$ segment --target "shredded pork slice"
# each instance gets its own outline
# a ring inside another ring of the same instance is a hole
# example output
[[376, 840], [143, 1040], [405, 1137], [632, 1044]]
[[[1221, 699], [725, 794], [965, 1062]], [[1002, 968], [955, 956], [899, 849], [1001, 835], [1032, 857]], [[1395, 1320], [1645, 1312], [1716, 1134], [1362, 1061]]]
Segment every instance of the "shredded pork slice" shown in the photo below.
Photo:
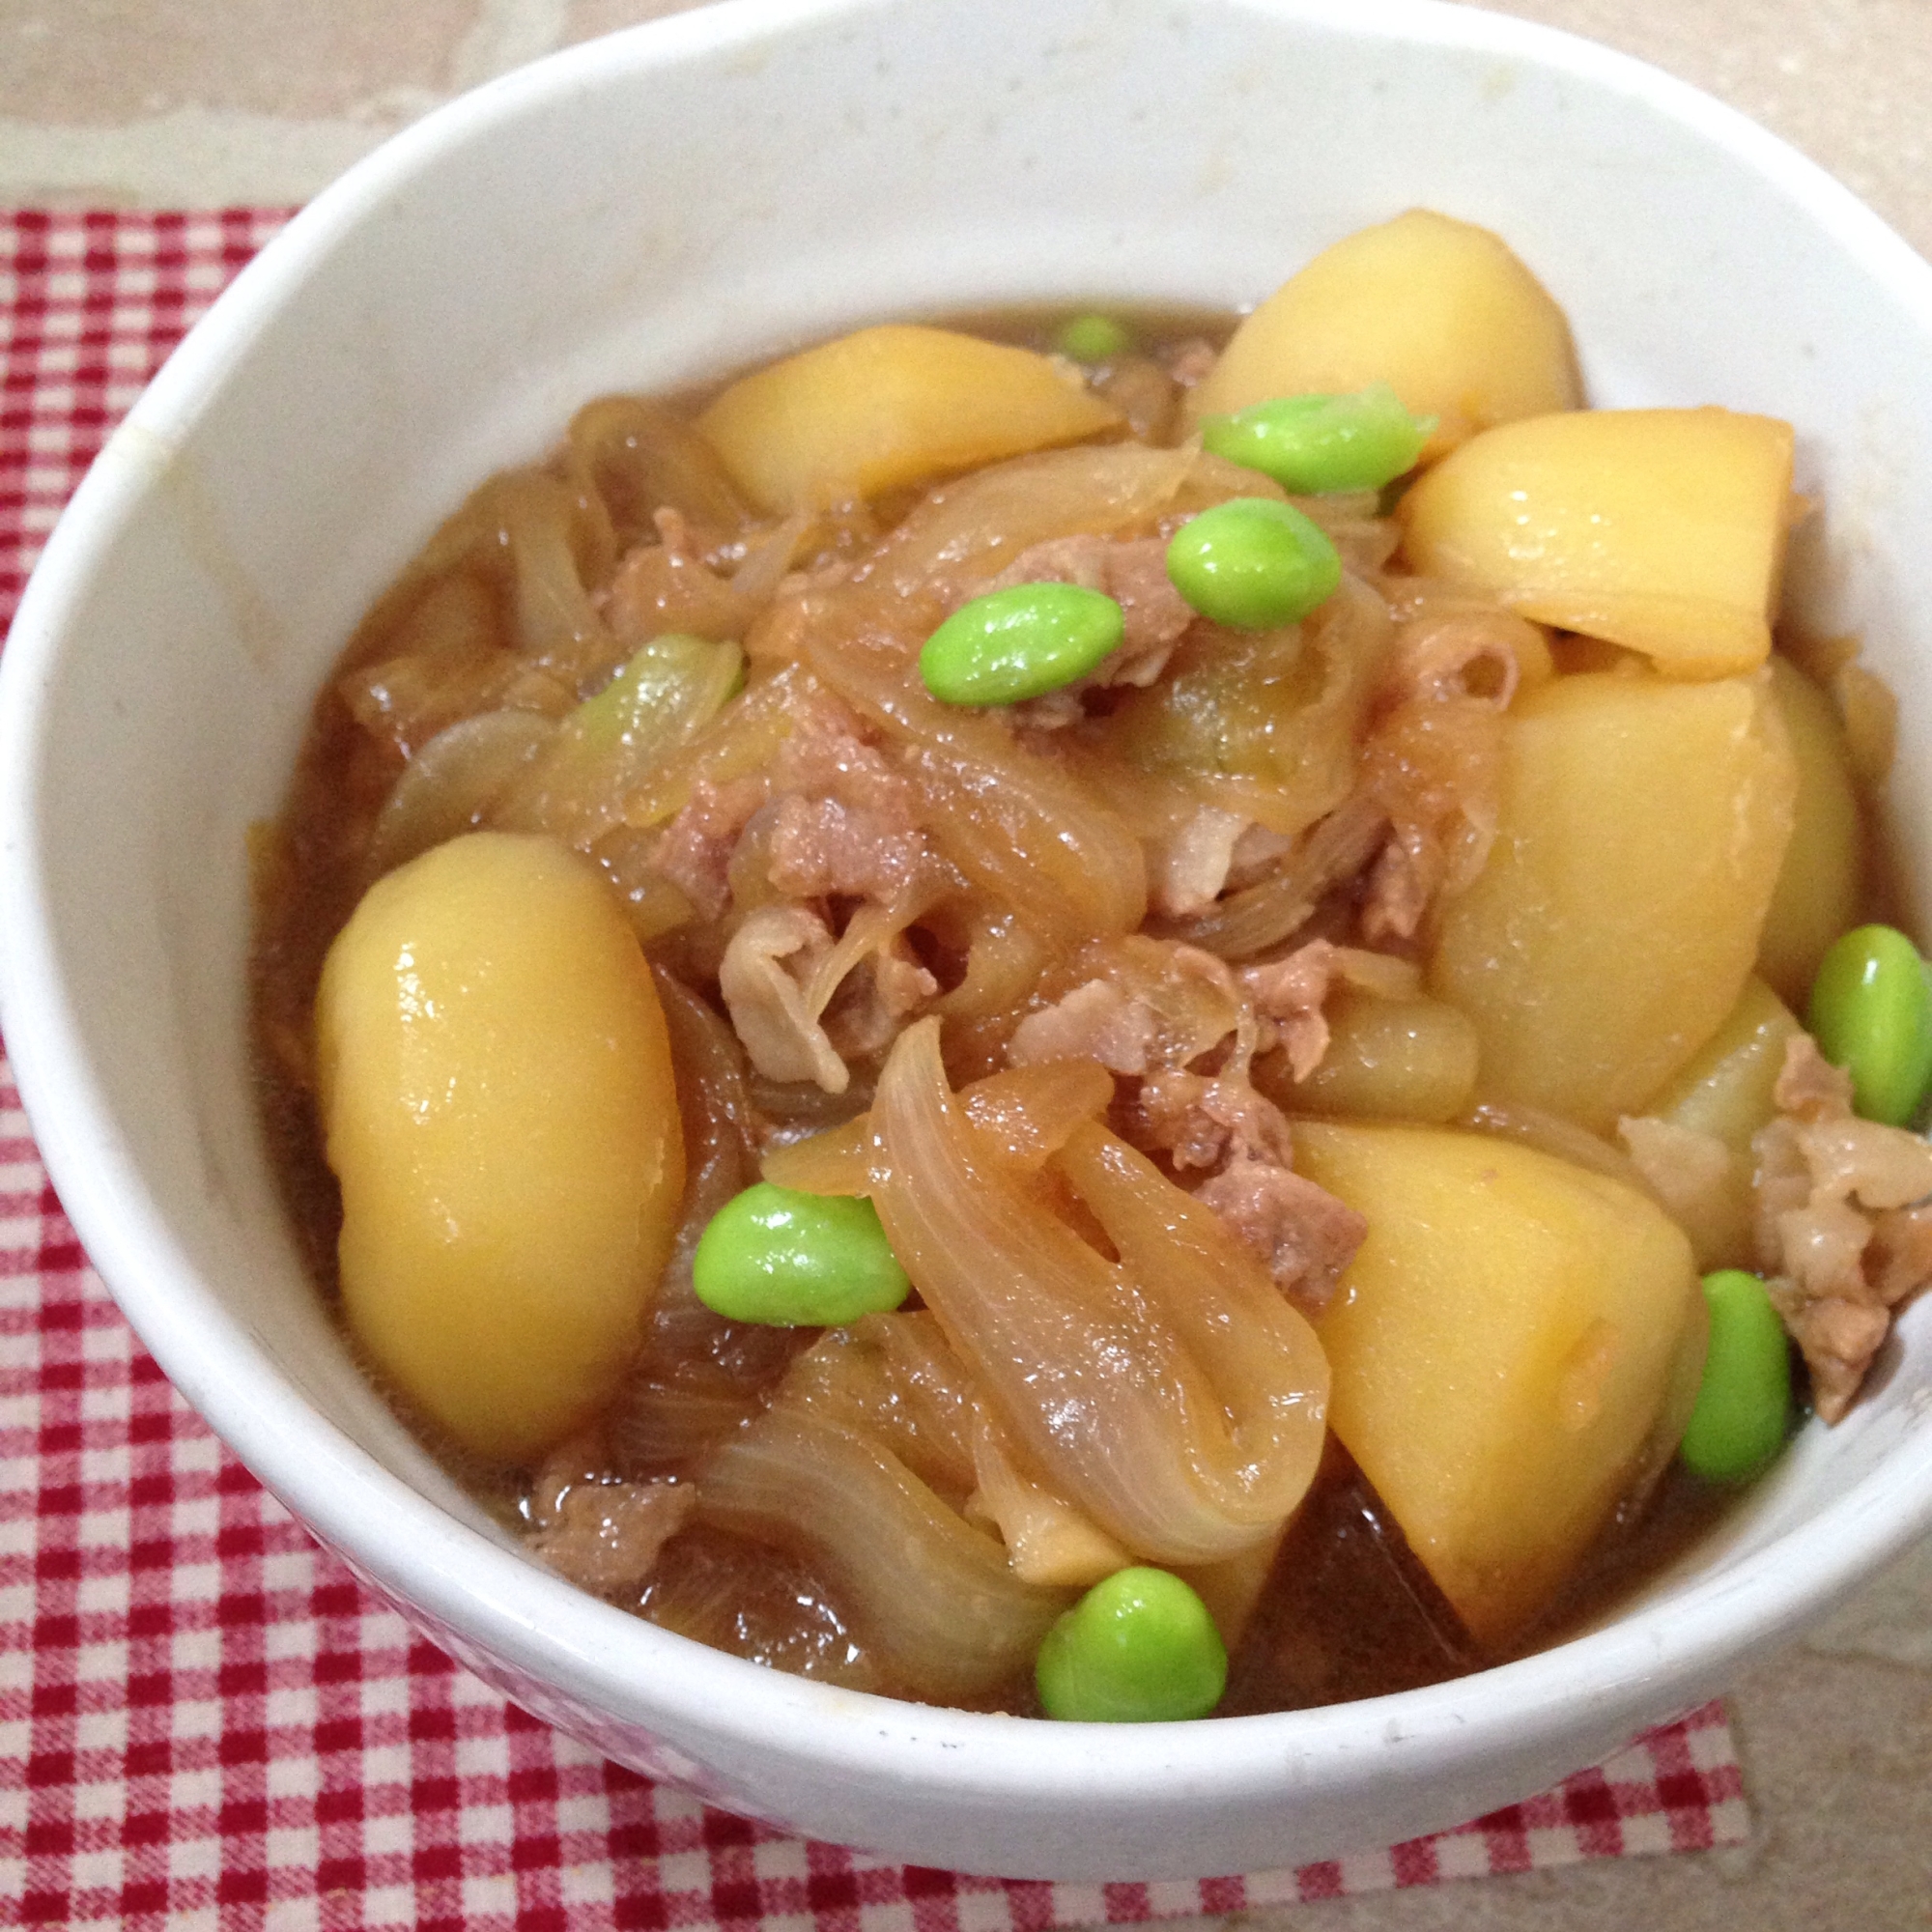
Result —
[[1322, 938], [1307, 943], [1280, 960], [1243, 968], [1238, 977], [1260, 1016], [1275, 1024], [1279, 1042], [1288, 1053], [1292, 1074], [1296, 1083], [1308, 1079], [1325, 1055], [1331, 1036], [1323, 1008], [1335, 987], [1344, 982], [1381, 998], [1393, 1000], [1414, 998], [1420, 990], [1420, 974], [1414, 963], [1389, 954], [1337, 945]]
[[[1126, 1137], [1146, 1152], [1166, 1155], [1178, 1179], [1200, 1175], [1193, 1190], [1266, 1265], [1283, 1293], [1310, 1313], [1319, 1312], [1364, 1236], [1366, 1225], [1353, 1210], [1292, 1170], [1292, 1134], [1286, 1116], [1252, 1085], [1248, 1071], [1260, 1032], [1249, 995], [1223, 961], [1182, 943], [1134, 939], [1085, 955], [1100, 971], [1021, 1023], [1008, 1052], [1012, 1065], [1084, 1056], [1140, 1083], [1116, 1120]], [[1375, 970], [1403, 963], [1379, 960]]]
[[809, 907], [792, 901], [763, 906], [748, 916], [727, 944], [720, 969], [720, 986], [733, 1027], [758, 1072], [778, 1082], [811, 1081], [831, 1094], [845, 1092], [850, 1073], [807, 1001], [806, 987], [833, 949], [832, 935], [824, 921]]
[[1169, 838], [1149, 845], [1150, 899], [1155, 910], [1171, 918], [1190, 918], [1210, 908], [1228, 884], [1240, 841], [1253, 825], [1245, 816], [1205, 806], [1185, 818]]
[[1889, 1328], [1895, 1308], [1932, 1280], [1932, 1145], [1905, 1130], [1859, 1119], [1852, 1113], [1850, 1079], [1824, 1060], [1809, 1035], [1791, 1037], [1774, 1095], [1778, 1115], [1754, 1137], [1757, 1256], [1773, 1299], [1810, 1370], [1815, 1408], [1824, 1421], [1835, 1422], [1848, 1410]]
[[886, 901], [895, 897], [933, 866], [925, 836], [899, 820], [832, 796], [810, 799], [789, 793], [779, 802], [771, 833], [768, 875], [772, 884], [788, 896], [802, 898], [842, 895]]
[[1211, 1076], [1177, 1069], [1154, 1074], [1143, 1082], [1134, 1102], [1133, 1139], [1140, 1148], [1167, 1152], [1176, 1170], [1208, 1169], [1237, 1163], [1260, 1162], [1288, 1167], [1292, 1158], [1292, 1139], [1286, 1116], [1242, 1076]]
[[744, 779], [718, 785], [699, 778], [694, 784], [691, 800], [670, 821], [651, 857], [655, 870], [684, 893], [702, 919], [714, 921], [722, 917], [730, 899], [729, 864], [741, 834], [764, 802], [767, 787], [761, 780]]
[[883, 1054], [913, 1015], [938, 994], [938, 980], [918, 962], [902, 935], [895, 933], [866, 954], [840, 983], [822, 1016], [822, 1029], [836, 1051], [847, 1064]]
[[1751, 1247], [1748, 1179], [1742, 1162], [1719, 1137], [1654, 1116], [1625, 1116], [1617, 1122], [1617, 1134], [1645, 1184], [1690, 1238], [1700, 1266], [1725, 1265]]
[[563, 1491], [549, 1515], [549, 1520], [528, 1537], [526, 1547], [570, 1581], [595, 1594], [611, 1595], [638, 1591], [649, 1576], [665, 1544], [681, 1528], [696, 1499], [695, 1487], [670, 1483], [580, 1482]]
[[840, 895], [890, 901], [939, 870], [938, 861], [918, 823], [916, 788], [879, 748], [865, 739], [859, 721], [838, 701], [821, 696], [810, 706], [775, 759], [774, 789], [780, 800], [771, 835], [768, 877], [787, 896], [803, 898]]
[[1146, 1074], [1151, 1066], [1159, 1029], [1149, 1007], [1108, 980], [1096, 980], [1075, 988], [1055, 1004], [1026, 1017], [1017, 1027], [1009, 1050], [1009, 1063], [1017, 1067], [1061, 1059], [1093, 1058], [1116, 1074]]
[[1338, 1281], [1365, 1238], [1369, 1227], [1364, 1216], [1312, 1181], [1283, 1166], [1257, 1160], [1237, 1160], [1201, 1185], [1197, 1197], [1219, 1213], [1237, 1236], [1264, 1261], [1283, 1293], [1312, 1319], [1320, 1316], [1332, 1298]]
[[1406, 626], [1378, 696], [1377, 718], [1363, 750], [1364, 785], [1387, 812], [1391, 832], [1374, 866], [1362, 913], [1362, 930], [1372, 943], [1414, 937], [1433, 900], [1459, 893], [1482, 870], [1497, 820], [1503, 716], [1517, 689], [1520, 671], [1509, 630], [1522, 620], [1459, 615]]

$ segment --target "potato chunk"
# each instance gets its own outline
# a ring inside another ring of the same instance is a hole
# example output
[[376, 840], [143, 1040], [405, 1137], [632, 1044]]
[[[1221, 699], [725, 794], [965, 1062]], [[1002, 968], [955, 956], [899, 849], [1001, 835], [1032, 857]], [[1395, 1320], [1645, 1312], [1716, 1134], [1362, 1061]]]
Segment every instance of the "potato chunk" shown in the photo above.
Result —
[[1330, 1424], [1397, 1520], [1411, 1547], [1480, 1644], [1504, 1649], [1545, 1610], [1599, 1531], [1650, 1447], [1698, 1287], [1686, 1236], [1647, 1199], [1617, 1182], [1522, 1146], [1454, 1129], [1307, 1123], [1296, 1125], [1296, 1168], [1368, 1217], [1370, 1231], [1319, 1331], [1333, 1369]]
[[1430, 462], [1491, 424], [1578, 407], [1582, 393], [1564, 313], [1504, 242], [1490, 231], [1429, 211], [1414, 209], [1387, 222], [1358, 231], [1322, 251], [1248, 316], [1188, 403], [1190, 420], [1273, 398], [1312, 392], [1346, 392], [1386, 381], [1412, 412], [1437, 418], [1422, 459]]
[[1481, 1092], [1551, 1109], [1600, 1133], [1649, 1097], [1707, 1041], [1733, 1007], [1751, 965], [1791, 827], [1797, 775], [1781, 720], [1761, 679], [1693, 684], [1591, 672], [1559, 678], [1521, 699], [1506, 723], [1498, 833], [1484, 872], [1444, 909], [1429, 968], [1431, 989], [1472, 1018], [1481, 1041]]
[[1119, 424], [1121, 415], [1045, 355], [930, 327], [889, 325], [860, 330], [770, 365], [727, 386], [701, 414], [697, 427], [717, 451], [736, 486], [763, 511], [778, 513], [879, 494], [985, 463], [1076, 440]]
[[1836, 937], [1857, 923], [1865, 872], [1865, 834], [1861, 808], [1854, 785], [1845, 729], [1834, 705], [1822, 690], [1787, 660], [1774, 655], [1771, 664], [1773, 687], [1796, 757], [1798, 781], [1793, 833], [1765, 923], [1756, 969], [1786, 1001], [1802, 1007], [1826, 950]]
[[372, 886], [328, 953], [317, 1001], [321, 1113], [344, 1208], [338, 1260], [350, 1330], [405, 1397], [474, 1454], [508, 1462], [535, 1457], [583, 1422], [608, 1399], [637, 1348], [677, 1220], [685, 1166], [668, 1037], [648, 967], [614, 899], [589, 864], [544, 838], [483, 832], [438, 847]]
[[1752, 1137], [1775, 1114], [1775, 1092], [1788, 1040], [1800, 1031], [1797, 1020], [1763, 980], [1753, 975], [1718, 1033], [1646, 1107], [1645, 1115], [1621, 1121], [1618, 1132], [1659, 1198], [1690, 1237], [1700, 1269], [1755, 1265]]
[[1470, 441], [1418, 482], [1401, 503], [1406, 554], [1415, 570], [1484, 590], [1525, 616], [1644, 652], [1669, 676], [1713, 677], [1747, 670], [1764, 662], [1782, 556], [1792, 472], [1792, 430], [1782, 420], [1707, 409], [1595, 411], [1534, 417], [1492, 430]]
[[1259, 1061], [1256, 1075], [1273, 1099], [1292, 1111], [1440, 1124], [1467, 1110], [1477, 1080], [1479, 1046], [1474, 1027], [1463, 1013], [1435, 999], [1384, 999], [1345, 987], [1335, 993], [1326, 1012], [1331, 1035], [1325, 1054], [1308, 1078], [1298, 1084], [1287, 1076], [1282, 1053]]

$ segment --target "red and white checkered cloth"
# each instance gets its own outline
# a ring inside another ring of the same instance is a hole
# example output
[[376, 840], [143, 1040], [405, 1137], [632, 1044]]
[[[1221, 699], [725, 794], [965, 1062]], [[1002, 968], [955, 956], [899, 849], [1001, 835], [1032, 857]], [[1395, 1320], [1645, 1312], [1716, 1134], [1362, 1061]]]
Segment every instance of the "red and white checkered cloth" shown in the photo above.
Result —
[[[792, 1932], [1017, 1932], [1207, 1914], [1601, 1858], [1741, 1843], [1749, 1830], [1738, 1763], [1722, 1708], [1714, 1704], [1531, 1802], [1439, 1836], [1305, 1868], [1194, 1883], [1067, 1885], [992, 1881], [897, 1865], [772, 1833], [618, 1768], [519, 1710], [435, 1650], [315, 1546], [173, 1392], [92, 1272], [46, 1179], [4, 1058], [0, 1056], [0, 1924], [138, 1927], [181, 1921], [303, 1926], [778, 1928]], [[214, 213], [0, 214], [0, 628], [10, 620], [29, 565], [100, 442], [190, 322], [285, 217], [277, 211]]]

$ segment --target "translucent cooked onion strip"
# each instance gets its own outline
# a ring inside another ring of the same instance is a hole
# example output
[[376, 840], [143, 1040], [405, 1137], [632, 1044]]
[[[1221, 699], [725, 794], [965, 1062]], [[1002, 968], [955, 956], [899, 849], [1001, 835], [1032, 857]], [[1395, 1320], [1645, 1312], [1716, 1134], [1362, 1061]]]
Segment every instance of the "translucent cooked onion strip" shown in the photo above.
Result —
[[942, 1702], [991, 1694], [1027, 1668], [1047, 1630], [1070, 1600], [1070, 1593], [1028, 1584], [1015, 1575], [1000, 1543], [967, 1524], [888, 1450], [866, 1434], [820, 1419], [803, 1405], [783, 1400], [715, 1452], [699, 1473], [699, 1520], [809, 1558], [833, 1587], [862, 1638], [911, 1694]]
[[1264, 1540], [1300, 1498], [1313, 1475], [1323, 1434], [1328, 1370], [1312, 1331], [1213, 1215], [1097, 1126], [1077, 1127], [1061, 1163], [1098, 1196], [1088, 1205], [1131, 1250], [1118, 1264], [1104, 1260], [974, 1132], [944, 1079], [936, 1022], [924, 1021], [901, 1036], [883, 1070], [872, 1114], [884, 1160], [872, 1195], [896, 1253], [982, 1393], [1046, 1481], [1138, 1555], [1164, 1563], [1210, 1563]]
[[978, 1414], [973, 1447], [979, 1486], [967, 1508], [968, 1517], [988, 1521], [998, 1528], [1015, 1574], [1027, 1581], [1051, 1586], [1086, 1588], [1130, 1564], [1131, 1554], [1061, 1497], [1024, 1472], [1007, 1432], [981, 1405]]
[[951, 743], [923, 743], [910, 750], [905, 767], [920, 787], [923, 822], [945, 856], [980, 891], [1010, 905], [1021, 922], [1056, 952], [1067, 952], [1091, 936], [1132, 931], [1147, 915], [1147, 872], [1142, 847], [1125, 824], [1055, 765], [1023, 752], [987, 721], [983, 729], [952, 733]]
[[936, 584], [951, 585], [959, 599], [1037, 542], [1070, 534], [1111, 534], [1148, 523], [1169, 506], [1203, 458], [1196, 451], [1152, 449], [1127, 442], [1046, 452], [989, 467], [931, 492], [884, 542], [858, 577], [894, 600], [930, 601]]
[[741, 1048], [708, 1005], [661, 971], [654, 977], [670, 1037], [688, 1177], [677, 1232], [636, 1367], [608, 1420], [611, 1446], [621, 1472], [634, 1478], [680, 1471], [760, 1408], [800, 1346], [794, 1331], [726, 1321], [698, 1301], [692, 1283], [692, 1259], [698, 1238], [717, 1210], [756, 1178]]
[[719, 715], [742, 675], [743, 657], [735, 645], [670, 634], [646, 642], [628, 660], [611, 683], [562, 720], [546, 751], [518, 774], [492, 806], [491, 821], [502, 829], [546, 832], [584, 850], [623, 819], [624, 802], [656, 769]]
[[436, 735], [406, 764], [378, 817], [370, 844], [371, 874], [381, 874], [482, 822], [493, 800], [551, 743], [559, 727], [555, 721], [536, 713], [521, 711], [485, 711], [449, 726]]
[[[1114, 1095], [1114, 1079], [1096, 1061], [1065, 1059], [998, 1072], [960, 1091], [959, 1099], [969, 1122], [986, 1136], [992, 1152], [1021, 1171], [1038, 1169], [1065, 1145], [1076, 1126], [1102, 1114]], [[844, 1124], [767, 1151], [761, 1164], [765, 1180], [816, 1195], [860, 1195], [871, 1192], [873, 1164], [880, 1158], [870, 1116], [862, 1115]]]
[[1325, 892], [1355, 875], [1374, 857], [1387, 831], [1388, 817], [1378, 801], [1358, 789], [1340, 808], [1314, 826], [1276, 870], [1265, 879], [1227, 897], [1200, 917], [1154, 927], [1228, 959], [1250, 959], [1293, 937], [1310, 920]]
[[869, 1117], [862, 1114], [849, 1122], [767, 1151], [761, 1162], [762, 1178], [773, 1184], [806, 1193], [832, 1196], [862, 1196], [870, 1192], [872, 1156]]
[[1126, 822], [1058, 761], [1028, 751], [1002, 718], [973, 715], [936, 702], [920, 684], [912, 654], [893, 639], [828, 624], [810, 639], [810, 662], [828, 687], [873, 723], [899, 752], [898, 765], [918, 787], [920, 826], [963, 876], [988, 899], [1006, 908], [1051, 951], [1067, 952], [1087, 937], [1133, 930], [1147, 915], [1147, 872], [1141, 844]]
[[570, 465], [582, 490], [597, 498], [619, 539], [632, 542], [651, 536], [653, 512], [666, 506], [676, 510], [714, 541], [738, 534], [750, 517], [713, 450], [689, 423], [663, 404], [648, 399], [619, 395], [597, 399], [580, 410], [568, 428]]
[[582, 512], [580, 499], [566, 485], [537, 469], [507, 472], [489, 486], [497, 537], [509, 556], [517, 640], [522, 651], [560, 675], [580, 684], [610, 673], [622, 653], [589, 599], [575, 546], [576, 526]]
[[623, 819], [633, 829], [644, 830], [665, 823], [690, 803], [697, 780], [720, 785], [767, 770], [780, 746], [793, 731], [796, 711], [812, 683], [808, 673], [789, 667], [752, 684], [683, 747], [651, 770], [623, 799]]

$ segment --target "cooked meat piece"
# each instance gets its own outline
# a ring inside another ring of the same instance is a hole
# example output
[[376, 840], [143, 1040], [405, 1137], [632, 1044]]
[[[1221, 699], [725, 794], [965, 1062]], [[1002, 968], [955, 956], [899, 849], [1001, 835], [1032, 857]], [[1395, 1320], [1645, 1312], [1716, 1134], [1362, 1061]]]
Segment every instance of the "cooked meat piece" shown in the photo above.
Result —
[[729, 864], [740, 836], [765, 800], [766, 786], [761, 780], [746, 779], [716, 785], [701, 778], [695, 781], [690, 802], [669, 821], [653, 856], [654, 868], [685, 894], [703, 920], [717, 920], [730, 902]]
[[1286, 1116], [1240, 1074], [1220, 1078], [1173, 1069], [1145, 1079], [1135, 1099], [1131, 1138], [1144, 1151], [1168, 1152], [1175, 1169], [1211, 1169], [1226, 1162], [1264, 1161], [1287, 1167], [1291, 1161], [1291, 1134]]
[[1114, 1072], [1140, 1075], [1186, 1066], [1233, 1039], [1232, 1051], [1243, 1069], [1254, 1046], [1255, 1027], [1251, 1008], [1226, 963], [1203, 950], [1180, 943], [1134, 935], [1087, 947], [1075, 961], [1075, 971], [1089, 976], [1048, 1007], [1026, 1017], [1014, 1033], [1008, 1056], [1014, 1065], [1060, 1058], [1094, 1057]]
[[563, 1491], [547, 1521], [528, 1537], [526, 1547], [567, 1579], [603, 1596], [636, 1593], [648, 1577], [665, 1544], [680, 1529], [697, 1499], [695, 1486], [667, 1483], [580, 1482]]
[[771, 883], [789, 897], [811, 898], [838, 895], [892, 900], [933, 863], [930, 848], [922, 832], [881, 812], [833, 797], [805, 798], [793, 793], [780, 800], [771, 832], [768, 873]]
[[1196, 1196], [1221, 1215], [1239, 1238], [1260, 1256], [1286, 1296], [1312, 1318], [1319, 1317], [1331, 1299], [1337, 1282], [1366, 1236], [1366, 1218], [1312, 1181], [1283, 1167], [1260, 1160], [1238, 1160], [1202, 1184]]
[[939, 992], [936, 978], [918, 963], [901, 935], [894, 935], [860, 960], [839, 986], [823, 1014], [822, 1029], [839, 1056], [848, 1064], [882, 1054], [916, 1012]]
[[603, 614], [613, 636], [629, 649], [668, 632], [684, 631], [714, 639], [741, 638], [759, 605], [706, 565], [680, 512], [666, 506], [653, 513], [661, 542], [632, 549], [619, 563], [604, 602]]
[[1227, 887], [1238, 845], [1248, 831], [1257, 829], [1243, 816], [1205, 806], [1186, 818], [1170, 838], [1156, 845], [1149, 843], [1150, 900], [1155, 910], [1172, 918], [1186, 918], [1207, 910]]
[[1008, 1055], [1012, 1065], [1025, 1065], [1057, 1059], [1089, 1057], [1117, 1073], [1145, 1075], [1152, 1065], [1158, 1031], [1154, 1016], [1144, 1001], [1137, 1001], [1109, 980], [1095, 980], [1074, 989], [1054, 1005], [1026, 1017], [1015, 1031]]
[[1807, 1362], [1818, 1415], [1832, 1423], [1846, 1413], [1889, 1331], [1894, 1309], [1932, 1278], [1932, 1208], [1918, 1205], [1932, 1200], [1932, 1146], [1917, 1135], [1852, 1115], [1850, 1079], [1824, 1061], [1810, 1036], [1800, 1034], [1789, 1040], [1774, 1095], [1779, 1114], [1754, 1137], [1757, 1256], [1775, 1304]]
[[812, 1081], [828, 1094], [843, 1093], [850, 1075], [808, 1002], [806, 988], [832, 950], [832, 933], [811, 909], [792, 901], [764, 906], [749, 915], [727, 945], [720, 971], [720, 986], [733, 1027], [756, 1069], [768, 1079], [782, 1082]]
[[1324, 1057], [1330, 1037], [1323, 1008], [1336, 983], [1347, 983], [1385, 999], [1414, 998], [1420, 988], [1420, 973], [1412, 961], [1318, 939], [1307, 943], [1281, 959], [1241, 969], [1238, 978], [1260, 1016], [1274, 1023], [1296, 1082], [1306, 1080]]

